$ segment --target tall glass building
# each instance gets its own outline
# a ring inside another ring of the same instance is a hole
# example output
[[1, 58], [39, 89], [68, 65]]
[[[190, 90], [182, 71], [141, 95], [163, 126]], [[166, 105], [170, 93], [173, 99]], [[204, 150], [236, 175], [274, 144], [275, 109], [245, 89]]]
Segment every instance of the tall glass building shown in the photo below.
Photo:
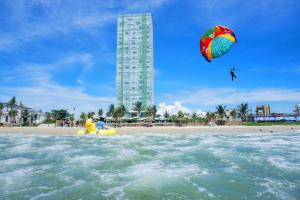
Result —
[[153, 105], [153, 78], [154, 74], [153, 65], [153, 36], [152, 17], [150, 13], [145, 13], [141, 14], [131, 14], [118, 16], [117, 45], [117, 73], [116, 75], [117, 101], [119, 105], [123, 104], [127, 109], [128, 111], [132, 111], [135, 103], [138, 101], [142, 102], [143, 106], [147, 107]]

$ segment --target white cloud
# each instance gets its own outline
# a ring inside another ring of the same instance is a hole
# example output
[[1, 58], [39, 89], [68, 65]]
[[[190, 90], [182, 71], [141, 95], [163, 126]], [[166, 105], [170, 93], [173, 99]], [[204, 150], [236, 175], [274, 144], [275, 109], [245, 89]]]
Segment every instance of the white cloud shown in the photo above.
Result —
[[178, 101], [173, 104], [169, 105], [168, 105], [165, 103], [161, 103], [159, 104], [157, 113], [163, 116], [165, 112], [167, 112], [171, 115], [175, 115], [180, 111], [184, 112], [185, 113], [191, 113], [191, 110], [184, 106], [179, 102]]
[[176, 95], [170, 93], [162, 96], [169, 102], [179, 101], [183, 103], [194, 107], [201, 106], [208, 106], [222, 104], [238, 104], [242, 102], [255, 103], [261, 103], [268, 102], [266, 103], [279, 102], [300, 102], [300, 89], [273, 88], [263, 88], [249, 89], [227, 88], [204, 88], [196, 90], [188, 91], [176, 92]]
[[201, 110], [197, 110], [196, 114], [201, 117], [205, 117], [206, 116], [206, 112], [205, 112]]
[[[179, 111], [181, 111], [187, 114], [191, 114], [195, 111], [190, 110], [188, 107], [182, 105], [182, 103], [178, 101], [177, 101], [172, 104], [167, 105], [166, 103], [159, 103], [158, 110], [158, 112], [156, 112], [162, 116], [167, 112], [171, 115], [177, 115]], [[196, 113], [199, 116], [205, 116], [206, 114], [207, 113], [201, 110], [197, 110]]]
[[24, 105], [31, 107], [35, 109], [41, 109], [44, 111], [49, 111], [53, 109], [66, 109], [72, 112], [74, 107], [76, 108], [76, 112], [77, 116], [80, 112], [85, 112], [92, 111], [96, 112], [100, 107], [104, 108], [115, 101], [115, 97], [107, 97], [93, 96], [86, 93], [81, 89], [76, 87], [72, 88], [64, 87], [58, 84], [52, 83], [48, 83], [44, 85], [31, 86], [25, 87], [0, 87], [0, 93], [5, 95], [2, 101], [7, 101], [14, 95], [16, 96], [18, 101], [22, 101]]
[[85, 53], [77, 54], [79, 53], [73, 53], [75, 54], [70, 54], [66, 56], [58, 61], [49, 64], [29, 63], [21, 65], [15, 66], [14, 70], [4, 69], [0, 75], [0, 78], [8, 84], [11, 83], [15, 83], [17, 79], [19, 84], [23, 84], [27, 85], [30, 84], [34, 84], [34, 85], [51, 81], [53, 77], [53, 73], [64, 70], [68, 68], [74, 68], [80, 66], [78, 70], [82, 71], [77, 79], [81, 79], [87, 72], [93, 68], [94, 64], [92, 55]]
[[97, 111], [100, 107], [105, 108], [110, 104], [115, 102], [115, 96], [94, 96], [90, 94], [88, 88], [83, 87], [83, 83], [78, 86], [64, 86], [60, 84], [53, 79], [54, 73], [58, 70], [62, 70], [65, 68], [71, 68], [79, 64], [83, 73], [78, 77], [74, 77], [74, 81], [78, 80], [80, 84], [84, 82], [79, 78], [86, 72], [93, 67], [93, 57], [89, 54], [83, 53], [81, 54], [71, 54], [63, 59], [51, 64], [44, 65], [42, 64], [30, 64], [18, 66], [17, 69], [0, 74], [0, 78], [12, 77], [6, 80], [10, 83], [5, 86], [0, 86], [1, 102], [9, 100], [12, 96], [16, 96], [18, 100], [23, 102], [27, 106], [37, 109], [41, 109], [44, 111], [49, 111], [53, 109], [66, 109], [72, 111], [75, 106], [77, 115], [81, 112]]
[[[15, 27], [14, 31], [5, 32], [5, 28], [0, 35], [0, 49], [5, 50], [11, 50], [24, 43], [40, 38], [48, 37], [57, 33], [66, 34], [75, 30], [90, 30], [97, 27], [97, 31], [101, 31], [101, 27], [116, 21], [117, 15], [121, 13], [153, 11], [163, 5], [167, 1], [163, 0], [146, 1], [148, 0], [137, 1], [133, 0], [119, 1], [120, 0], [101, 1], [60, 1], [34, 0], [30, 1], [24, 0], [18, 1], [9, 1], [4, 4], [4, 10], [7, 10], [7, 16], [5, 19], [5, 23]], [[40, 12], [32, 12], [37, 9]]]

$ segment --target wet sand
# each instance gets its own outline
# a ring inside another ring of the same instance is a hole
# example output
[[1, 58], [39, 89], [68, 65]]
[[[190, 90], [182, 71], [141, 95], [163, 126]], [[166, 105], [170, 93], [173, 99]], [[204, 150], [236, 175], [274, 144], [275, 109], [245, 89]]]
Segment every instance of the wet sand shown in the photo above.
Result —
[[[165, 127], [126, 127], [116, 128], [118, 134], [122, 135], [126, 134], [157, 133], [163, 133], [174, 134], [178, 133], [195, 134], [207, 133], [216, 134], [223, 133], [221, 134], [230, 133], [238, 134], [243, 133], [280, 133], [287, 132], [296, 131], [300, 133], [300, 126], [294, 125], [275, 125], [273, 126], [212, 126], [214, 127], [206, 126], [193, 126], [177, 127], [173, 126]], [[22, 133], [20, 134], [49, 135], [76, 135], [79, 129], [80, 130], [84, 128], [79, 128], [59, 127], [55, 128], [47, 127], [0, 127], [0, 134], [15, 134]]]

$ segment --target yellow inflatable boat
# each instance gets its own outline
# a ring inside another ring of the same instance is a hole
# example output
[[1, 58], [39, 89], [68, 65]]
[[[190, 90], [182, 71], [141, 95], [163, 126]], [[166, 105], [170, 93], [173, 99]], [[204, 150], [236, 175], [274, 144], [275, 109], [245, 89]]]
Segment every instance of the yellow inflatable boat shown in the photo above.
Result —
[[95, 124], [92, 119], [87, 119], [85, 124], [85, 128], [87, 128], [83, 130], [79, 130], [77, 134], [79, 135], [90, 134], [96, 134], [110, 136], [116, 135], [116, 130], [112, 128], [110, 129], [103, 129], [99, 130], [97, 129]]
[[111, 136], [116, 135], [116, 130], [114, 129], [102, 129], [104, 130], [99, 130], [91, 132], [87, 132], [86, 130], [79, 130], [77, 134], [79, 135], [83, 135], [88, 134], [88, 135], [93, 134], [103, 135], [107, 136]]

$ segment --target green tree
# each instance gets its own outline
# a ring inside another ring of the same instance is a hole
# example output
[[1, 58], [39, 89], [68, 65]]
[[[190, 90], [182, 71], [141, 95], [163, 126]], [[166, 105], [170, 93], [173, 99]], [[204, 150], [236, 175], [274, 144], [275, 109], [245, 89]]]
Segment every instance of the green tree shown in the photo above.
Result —
[[15, 123], [15, 117], [17, 116], [18, 112], [18, 111], [13, 109], [11, 110], [10, 110], [8, 114], [10, 116], [11, 122], [11, 126], [14, 121]]
[[150, 122], [150, 120], [153, 114], [152, 115], [152, 111], [153, 111], [151, 106], [148, 106], [145, 113], [147, 118], [147, 121]]
[[0, 121], [1, 123], [1, 118], [3, 114], [3, 109], [4, 107], [2, 103], [0, 103]]
[[98, 111], [98, 116], [101, 117], [102, 117], [103, 113], [103, 109], [101, 107]]
[[15, 108], [17, 104], [16, 98], [14, 95], [12, 98], [8, 103], [8, 105], [11, 110]]
[[207, 112], [206, 115], [208, 121], [214, 121], [216, 118], [216, 116], [214, 112]]
[[29, 124], [30, 113], [28, 109], [23, 109], [21, 112], [21, 118], [23, 122], [22, 125], [25, 126]]
[[236, 109], [234, 109], [230, 111], [230, 115], [233, 116], [231, 117], [235, 119], [237, 115], [237, 113]]
[[125, 106], [123, 105], [122, 105], [118, 106], [118, 107], [114, 109], [113, 117], [117, 123], [119, 121], [120, 123], [120, 119], [125, 116], [126, 110]]
[[87, 117], [86, 113], [82, 112], [80, 115], [80, 119], [82, 126], [84, 124], [87, 119]]
[[107, 111], [106, 116], [110, 117], [113, 116], [115, 109], [114, 103], [113, 105], [112, 103], [109, 107], [108, 112]]
[[165, 110], [164, 117], [164, 118], [169, 119], [171, 117], [169, 113], [166, 111]]
[[67, 110], [63, 109], [59, 109], [61, 110], [53, 110], [51, 111], [53, 119], [54, 119], [54, 121], [58, 120], [62, 120], [68, 118], [70, 115]]
[[182, 111], [178, 111], [177, 116], [177, 117], [179, 121], [180, 126], [184, 125], [183, 124], [183, 122], [185, 115]]
[[177, 115], [171, 115], [170, 120], [172, 122], [177, 122]]
[[53, 116], [51, 112], [46, 112], [45, 115], [46, 116], [44, 122], [45, 123], [49, 124], [50, 123], [54, 123]]
[[153, 105], [151, 109], [152, 109], [152, 115], [154, 121], [157, 113], [157, 109], [156, 105]]
[[243, 122], [247, 120], [247, 115], [249, 111], [248, 104], [249, 103], [242, 103], [238, 106], [240, 114]]
[[222, 120], [223, 120], [226, 115], [225, 111], [226, 107], [227, 106], [218, 105], [216, 108], [217, 112], [215, 113], [217, 113], [219, 118]]
[[89, 112], [87, 115], [88, 118], [93, 118], [95, 114], [95, 112]]
[[8, 105], [10, 109], [9, 113], [11, 125], [12, 125], [13, 122], [15, 122], [15, 117], [16, 117], [18, 113], [15, 109], [15, 108], [17, 105], [16, 97], [14, 95], [12, 98], [8, 103]]
[[38, 114], [36, 112], [33, 116], [34, 123], [36, 123], [36, 122], [38, 118]]
[[196, 112], [193, 112], [191, 118], [192, 121], [195, 127], [195, 124], [198, 118], [198, 116]]
[[124, 117], [127, 111], [127, 109], [126, 108], [123, 104], [119, 106], [120, 112], [120, 117]]
[[133, 111], [134, 110], [138, 112], [139, 121], [140, 123], [141, 117], [141, 112], [143, 111], [144, 107], [145, 106], [143, 106], [141, 101], [137, 101], [134, 105]]
[[71, 114], [70, 117], [70, 121], [74, 121], [75, 119], [74, 114]]

